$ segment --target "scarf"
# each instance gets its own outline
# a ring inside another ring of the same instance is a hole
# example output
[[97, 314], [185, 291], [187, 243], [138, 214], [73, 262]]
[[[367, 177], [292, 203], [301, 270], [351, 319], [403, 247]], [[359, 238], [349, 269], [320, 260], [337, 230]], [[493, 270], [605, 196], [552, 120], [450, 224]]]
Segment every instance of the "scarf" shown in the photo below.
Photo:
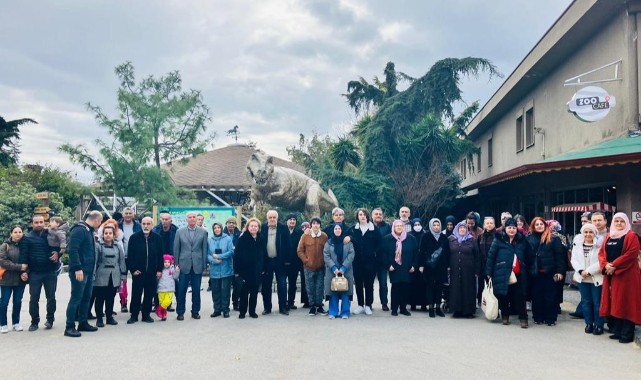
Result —
[[[619, 213], [614, 214], [610, 227], [610, 237], [616, 239], [617, 239], [624, 236], [631, 230], [628, 216], [626, 214], [622, 212], [617, 212]], [[615, 218], [620, 218], [624, 220], [626, 225], [624, 229], [622, 230], [618, 230], [615, 228], [614, 221]]]
[[395, 252], [395, 261], [398, 265], [402, 265], [402, 256], [401, 258], [402, 250], [402, 242], [407, 238], [407, 233], [404, 229], [400, 236], [396, 234], [394, 230], [394, 226], [399, 225], [406, 225], [402, 220], [395, 220], [392, 225], [392, 229], [391, 236], [396, 239]]
[[433, 230], [433, 226], [434, 222], [438, 222], [440, 226], [442, 224], [438, 218], [433, 218], [431, 219], [430, 220], [428, 226], [431, 233], [437, 242], [438, 242], [441, 232], [439, 231], [438, 233]]
[[343, 264], [344, 255], [343, 244], [342, 229], [341, 225], [337, 223], [333, 226], [332, 230], [338, 226], [341, 230], [341, 234], [340, 236], [336, 236], [332, 231], [332, 234], [331, 241], [334, 247], [334, 251], [337, 257], [338, 264], [341, 265]]
[[[456, 238], [459, 244], [473, 237], [470, 233], [469, 228], [466, 222], [467, 221], [463, 221], [458, 223], [455, 227], [453, 231], [453, 234]], [[459, 233], [459, 229], [461, 226], [465, 227], [466, 231], [465, 235], [460, 235]]]

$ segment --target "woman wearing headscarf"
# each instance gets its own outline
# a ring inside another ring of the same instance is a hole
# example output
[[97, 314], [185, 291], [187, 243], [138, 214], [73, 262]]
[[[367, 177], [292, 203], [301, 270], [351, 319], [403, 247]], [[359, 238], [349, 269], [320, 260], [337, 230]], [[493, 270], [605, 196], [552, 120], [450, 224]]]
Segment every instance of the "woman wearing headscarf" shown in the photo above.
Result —
[[407, 309], [409, 290], [411, 279], [411, 275], [417, 267], [418, 253], [418, 243], [412, 235], [404, 230], [404, 223], [400, 220], [395, 220], [392, 225], [392, 230], [390, 234], [383, 238], [383, 249], [386, 254], [389, 266], [389, 277], [392, 285], [391, 290], [391, 315], [397, 316], [400, 308], [400, 314], [408, 316], [412, 314]]
[[597, 335], [603, 334], [603, 320], [599, 315], [603, 278], [600, 267], [598, 254], [601, 244], [597, 239], [598, 230], [592, 223], [586, 223], [581, 228], [580, 233], [574, 239], [571, 260], [572, 265], [575, 270], [573, 278], [577, 282], [581, 296], [582, 315], [586, 324], [585, 333]]
[[528, 328], [528, 318], [525, 299], [527, 290], [527, 270], [532, 264], [534, 260], [531, 246], [518, 229], [516, 219], [508, 218], [505, 222], [503, 230], [497, 234], [489, 250], [484, 273], [492, 280], [494, 294], [498, 300], [503, 324], [508, 326], [509, 322], [510, 309], [515, 310], [519, 317], [521, 328]]
[[214, 308], [213, 312], [210, 316], [213, 318], [221, 315], [225, 318], [229, 317], [230, 308], [231, 288], [234, 276], [233, 263], [233, 245], [232, 238], [228, 235], [223, 233], [223, 225], [219, 222], [214, 222], [212, 226], [213, 235], [208, 240], [208, 247], [207, 260], [210, 267], [209, 274], [212, 291], [212, 299]]
[[626, 214], [619, 212], [613, 216], [609, 234], [605, 238], [599, 251], [599, 262], [604, 274], [600, 313], [601, 317], [609, 317], [613, 328], [613, 334], [609, 339], [618, 339], [620, 343], [631, 343], [634, 339], [635, 324], [641, 326], [641, 275], [638, 258], [640, 248], [638, 236], [631, 230], [629, 220]]
[[544, 219], [540, 217], [535, 217], [530, 224], [530, 234], [526, 237], [531, 246], [536, 258], [531, 269], [532, 279], [531, 293], [532, 303], [532, 313], [533, 319], [536, 324], [546, 323], [549, 327], [556, 324], [558, 310], [557, 287], [557, 283], [563, 281], [566, 268], [566, 264], [567, 258], [565, 253], [565, 249], [558, 237], [554, 235]]
[[[344, 243], [343, 223], [334, 223], [332, 230], [332, 235], [325, 244], [323, 251], [326, 271], [324, 280], [325, 294], [329, 301], [329, 318], [334, 319], [340, 315], [342, 319], [348, 319], [350, 314], [350, 303], [353, 293], [354, 281], [352, 265], [355, 257], [355, 252], [352, 242]], [[344, 276], [348, 281], [348, 291], [344, 292], [336, 292], [331, 290], [332, 277], [340, 275]], [[339, 310], [339, 298], [340, 300], [340, 313]]]
[[455, 226], [457, 222], [455, 217], [451, 215], [448, 215], [445, 219], [445, 227], [444, 232], [446, 236], [447, 237], [451, 236], [453, 232]]
[[372, 315], [372, 309], [374, 289], [374, 281], [376, 277], [377, 263], [377, 252], [380, 246], [381, 238], [379, 230], [373, 223], [370, 218], [369, 212], [363, 208], [359, 208], [356, 213], [357, 223], [351, 228], [350, 233], [355, 252], [355, 256], [353, 264], [356, 293], [358, 306], [353, 312], [353, 314], [361, 314]]
[[[428, 311], [425, 293], [425, 282], [422, 274], [417, 270], [412, 273], [408, 299], [412, 311], [416, 310], [419, 305], [421, 310], [422, 311]], [[417, 258], [418, 261], [420, 246], [422, 239], [427, 230], [423, 227], [421, 218], [413, 218], [410, 221], [413, 230], [409, 232], [415, 239], [418, 245]]]
[[466, 221], [462, 221], [456, 225], [452, 234], [449, 238], [450, 260], [450, 283], [449, 306], [454, 318], [473, 318], [476, 310], [476, 299], [477, 277], [480, 273], [480, 254], [476, 240], [470, 233]]
[[441, 223], [439, 219], [433, 218], [428, 222], [429, 232], [424, 234], [420, 243], [419, 265], [419, 271], [424, 278], [426, 303], [428, 304], [429, 317], [433, 318], [437, 315], [441, 317], [446, 316], [440, 308], [443, 285], [443, 279], [446, 275], [449, 256], [449, 246], [448, 239], [445, 234], [441, 232]]

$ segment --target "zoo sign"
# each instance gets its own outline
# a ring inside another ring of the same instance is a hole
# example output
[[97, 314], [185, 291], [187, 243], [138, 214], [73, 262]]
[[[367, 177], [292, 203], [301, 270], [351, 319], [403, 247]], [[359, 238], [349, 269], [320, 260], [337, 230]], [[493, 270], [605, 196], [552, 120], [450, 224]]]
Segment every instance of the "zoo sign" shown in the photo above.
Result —
[[594, 86], [589, 86], [578, 90], [567, 104], [569, 112], [573, 113], [577, 118], [585, 122], [594, 122], [603, 119], [616, 104], [616, 101], [615, 97], [602, 88]]

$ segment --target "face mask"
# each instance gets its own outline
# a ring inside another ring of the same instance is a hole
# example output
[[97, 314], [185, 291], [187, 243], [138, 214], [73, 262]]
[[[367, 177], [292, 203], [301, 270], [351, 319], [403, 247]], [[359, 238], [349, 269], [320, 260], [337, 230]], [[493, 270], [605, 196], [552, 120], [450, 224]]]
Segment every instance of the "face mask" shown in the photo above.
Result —
[[422, 226], [414, 226], [413, 229], [416, 232], [421, 232], [422, 230]]

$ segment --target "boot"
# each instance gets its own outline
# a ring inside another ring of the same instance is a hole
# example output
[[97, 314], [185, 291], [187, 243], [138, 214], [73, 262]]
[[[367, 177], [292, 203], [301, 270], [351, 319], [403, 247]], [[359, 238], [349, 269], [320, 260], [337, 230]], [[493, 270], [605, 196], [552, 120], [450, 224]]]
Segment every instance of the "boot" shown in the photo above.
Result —
[[101, 328], [105, 326], [104, 321], [103, 323], [103, 318], [101, 317], [97, 317], [96, 326]]
[[509, 319], [509, 315], [502, 315], [502, 324], [504, 325], [508, 325], [510, 324]]
[[445, 317], [445, 315], [440, 307], [441, 306], [436, 305], [434, 306], [435, 312], [435, 314], [440, 317]]
[[526, 320], [520, 320], [520, 324], [521, 328], [526, 329], [530, 326], [528, 326], [528, 321]]
[[435, 313], [434, 307], [430, 307], [428, 311], [430, 319], [431, 318], [435, 318], [436, 314]]

